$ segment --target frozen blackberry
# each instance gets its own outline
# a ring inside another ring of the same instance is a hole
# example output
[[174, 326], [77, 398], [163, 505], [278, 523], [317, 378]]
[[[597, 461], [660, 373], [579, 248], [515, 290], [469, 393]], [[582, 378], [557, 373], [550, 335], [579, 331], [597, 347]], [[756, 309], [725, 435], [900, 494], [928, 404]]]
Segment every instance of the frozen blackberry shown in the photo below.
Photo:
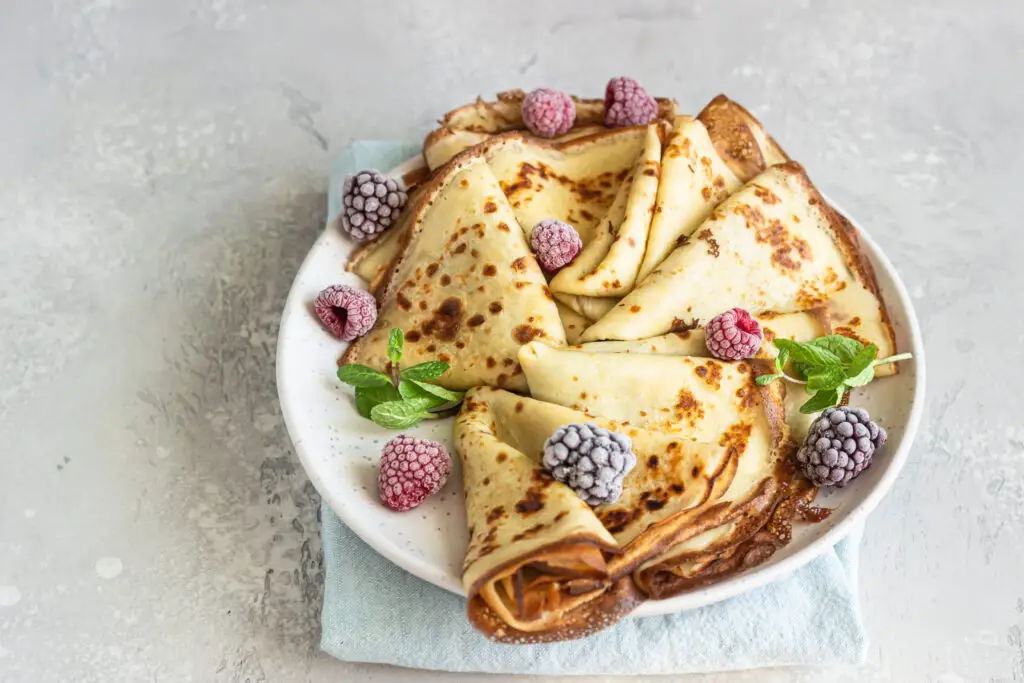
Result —
[[593, 423], [573, 423], [561, 427], [545, 442], [542, 463], [555, 479], [568, 485], [589, 505], [595, 506], [616, 501], [621, 496], [624, 476], [636, 465], [636, 457], [632, 450], [631, 440], [625, 435], [602, 428]]
[[366, 240], [383, 232], [392, 225], [398, 214], [407, 202], [408, 196], [399, 186], [396, 180], [371, 170], [366, 170], [347, 177], [343, 183], [341, 221], [343, 230], [356, 240]]
[[846, 407], [836, 407], [825, 410], [813, 423], [803, 444], [796, 454], [797, 460], [805, 476], [818, 487], [833, 486], [843, 487], [871, 465], [873, 455], [886, 441], [886, 431], [872, 421], [865, 410]]

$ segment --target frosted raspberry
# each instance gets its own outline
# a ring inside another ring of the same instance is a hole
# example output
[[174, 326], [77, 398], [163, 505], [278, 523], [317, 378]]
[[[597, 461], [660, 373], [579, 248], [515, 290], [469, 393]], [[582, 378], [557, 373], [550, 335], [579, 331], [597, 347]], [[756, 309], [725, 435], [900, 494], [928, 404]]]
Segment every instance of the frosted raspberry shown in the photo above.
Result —
[[356, 240], [364, 240], [379, 234], [391, 226], [408, 199], [406, 192], [401, 190], [396, 180], [371, 170], [366, 170], [347, 177], [343, 183], [341, 221], [343, 230]]
[[542, 268], [549, 273], [554, 273], [570, 263], [574, 260], [582, 248], [581, 238], [572, 226], [554, 219], [545, 219], [536, 224], [531, 232], [530, 243]]
[[314, 301], [314, 308], [318, 317], [331, 333], [344, 341], [351, 341], [367, 333], [373, 326], [377, 317], [377, 306], [373, 297], [367, 292], [345, 285], [332, 285], [321, 291]]
[[763, 335], [760, 325], [745, 309], [733, 308], [711, 319], [706, 328], [706, 346], [714, 357], [724, 360], [739, 360], [753, 357], [759, 349], [763, 339]]
[[626, 77], [618, 77], [610, 80], [606, 87], [605, 102], [605, 124], [610, 127], [617, 127], [647, 124], [657, 116], [658, 108], [657, 102], [644, 89], [636, 80]]
[[549, 138], [566, 133], [572, 128], [576, 115], [574, 103], [570, 96], [563, 92], [555, 89], [541, 88], [530, 92], [524, 99], [522, 103], [522, 117], [527, 128], [537, 136]]
[[451, 470], [451, 459], [444, 445], [437, 442], [418, 438], [403, 434], [388, 441], [382, 449], [378, 481], [379, 495], [385, 506], [394, 511], [404, 511], [414, 508], [426, 498], [442, 488]]

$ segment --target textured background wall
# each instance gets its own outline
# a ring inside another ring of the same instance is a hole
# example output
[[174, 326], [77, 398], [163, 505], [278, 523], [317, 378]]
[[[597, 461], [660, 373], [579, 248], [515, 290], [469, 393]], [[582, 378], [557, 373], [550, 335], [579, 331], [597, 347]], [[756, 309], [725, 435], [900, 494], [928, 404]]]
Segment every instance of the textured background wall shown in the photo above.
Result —
[[273, 360], [278, 313], [297, 265], [323, 225], [327, 153], [354, 138], [419, 138], [439, 114], [480, 94], [546, 85], [597, 95], [610, 75], [630, 74], [694, 112], [721, 90], [750, 107], [823, 189], [864, 223], [892, 258], [916, 301], [930, 356], [928, 416], [905, 474], [868, 524], [862, 574], [872, 662], [861, 669], [740, 675], [737, 680], [1024, 681], [1024, 434], [1019, 387], [1024, 384], [1019, 162], [1024, 156], [1024, 4], [1009, 0], [658, 2], [341, 2], [337, 0], [5, 0], [0, 11], [0, 677], [5, 683], [56, 681], [240, 681], [427, 680], [422, 673], [340, 664], [317, 654], [320, 567], [316, 497], [291, 452], [276, 403]]

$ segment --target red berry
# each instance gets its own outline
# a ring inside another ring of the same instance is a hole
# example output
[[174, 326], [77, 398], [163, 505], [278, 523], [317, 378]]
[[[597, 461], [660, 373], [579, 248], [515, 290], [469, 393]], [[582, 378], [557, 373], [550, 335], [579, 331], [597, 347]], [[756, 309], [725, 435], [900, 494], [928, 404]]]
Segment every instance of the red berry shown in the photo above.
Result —
[[610, 80], [606, 87], [605, 102], [605, 124], [610, 127], [617, 127], [647, 124], [658, 115], [658, 104], [636, 80], [626, 77], [618, 77]]
[[382, 449], [378, 482], [379, 495], [385, 506], [394, 511], [404, 511], [414, 508], [426, 498], [442, 488], [451, 470], [451, 459], [443, 444], [402, 434], [390, 440]]
[[524, 99], [522, 103], [522, 115], [524, 123], [529, 130], [537, 136], [549, 138], [566, 133], [572, 128], [576, 115], [574, 102], [570, 96], [560, 90], [542, 88], [530, 92]]
[[554, 273], [570, 263], [574, 260], [582, 248], [581, 238], [572, 226], [554, 219], [545, 219], [536, 224], [531, 232], [530, 243], [542, 268], [549, 273]]
[[373, 326], [377, 317], [377, 307], [374, 298], [367, 292], [344, 285], [332, 285], [321, 291], [314, 301], [314, 309], [319, 319], [337, 337], [344, 341], [351, 341], [367, 333]]
[[706, 328], [706, 344], [712, 356], [724, 360], [739, 360], [754, 357], [763, 342], [763, 333], [759, 324], [745, 309], [733, 308], [711, 319]]

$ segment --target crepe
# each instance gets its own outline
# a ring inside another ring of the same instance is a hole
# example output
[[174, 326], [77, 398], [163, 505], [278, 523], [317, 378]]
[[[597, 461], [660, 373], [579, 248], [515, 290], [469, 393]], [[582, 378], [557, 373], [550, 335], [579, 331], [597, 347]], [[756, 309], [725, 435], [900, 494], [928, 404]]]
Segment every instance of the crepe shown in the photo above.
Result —
[[534, 226], [542, 220], [552, 218], [568, 223], [576, 229], [584, 245], [588, 245], [597, 233], [598, 223], [610, 208], [621, 186], [643, 150], [647, 134], [647, 126], [614, 129], [560, 143], [551, 143], [517, 133], [507, 133], [493, 138], [479, 147], [485, 157], [513, 208], [528, 238]]
[[[602, 129], [598, 134], [585, 136], [560, 144], [543, 141], [515, 132], [489, 136], [476, 150], [487, 162], [508, 199], [527, 239], [535, 224], [546, 218], [556, 218], [574, 226], [586, 247], [597, 232], [598, 223], [608, 212], [623, 182], [644, 149], [647, 126], [612, 129]], [[393, 228], [376, 240], [359, 248], [350, 259], [348, 267], [369, 282], [371, 291], [378, 295], [385, 274], [406, 246], [415, 204], [412, 197]], [[589, 320], [595, 320], [611, 308], [617, 299], [561, 295], [564, 302]]]
[[362, 363], [386, 372], [389, 367], [387, 346], [390, 329], [400, 327], [405, 333], [404, 366], [437, 359], [448, 362], [452, 368], [435, 382], [450, 389], [465, 389], [485, 383], [524, 391], [527, 385], [516, 360], [519, 346], [535, 339], [544, 339], [556, 345], [565, 343], [565, 336], [552, 295], [512, 211], [484, 157], [478, 150], [470, 150], [457, 158], [427, 186], [412, 211], [407, 245], [376, 291], [379, 304], [378, 320], [372, 330], [349, 347], [341, 363]]
[[[695, 233], [695, 239], [675, 249], [667, 259], [606, 315], [586, 330], [581, 341], [647, 339], [676, 329], [704, 324], [712, 317], [732, 307], [742, 307], [755, 314], [765, 311], [788, 313], [826, 306], [835, 332], [878, 346], [880, 356], [891, 355], [895, 346], [894, 335], [870, 265], [861, 253], [855, 229], [824, 201], [799, 164], [790, 162], [766, 170], [719, 206]], [[879, 368], [881, 375], [893, 372], [891, 365]]]
[[614, 202], [598, 224], [596, 232], [574, 261], [562, 268], [552, 280], [550, 285], [553, 292], [598, 297], [622, 296], [633, 288], [646, 245], [658, 189], [661, 153], [661, 132], [657, 123], [647, 126], [643, 149], [619, 189]]
[[[528, 134], [522, 119], [522, 102], [527, 93], [520, 89], [498, 93], [496, 101], [490, 102], [479, 98], [474, 102], [449, 112], [439, 121], [440, 127], [428, 134], [424, 142], [423, 155], [430, 169], [437, 169], [462, 151], [488, 139], [492, 135], [509, 131], [521, 131]], [[573, 97], [576, 113], [573, 128], [565, 134], [548, 140], [552, 142], [561, 142], [609, 130], [603, 125], [604, 113], [604, 101], [600, 99], [584, 99]], [[658, 117], [670, 119], [676, 115], [677, 106], [674, 100], [658, 98]]]
[[[642, 600], [629, 577], [634, 569], [687, 538], [725, 522], [732, 508], [714, 503], [727, 490], [740, 463], [774, 457], [749, 455], [759, 449], [756, 425], [739, 420], [712, 443], [694, 441], [675, 431], [649, 431], [602, 418], [592, 419], [581, 412], [490, 388], [472, 389], [454, 426], [455, 449], [462, 461], [470, 539], [463, 575], [470, 621], [491, 638], [504, 642], [544, 642], [582, 636], [615, 622]], [[625, 478], [623, 495], [617, 502], [590, 510], [572, 490], [553, 480], [539, 464], [545, 440], [561, 425], [590, 421], [630, 436], [639, 463]], [[775, 494], [770, 482], [750, 498], [762, 505]]]
[[[754, 316], [761, 326], [764, 336], [764, 341], [757, 355], [758, 358], [774, 359], [778, 351], [771, 342], [777, 337], [804, 342], [832, 333], [827, 309], [821, 308], [805, 312], [786, 314], [766, 312]], [[711, 357], [705, 342], [705, 331], [702, 327], [691, 330], [685, 330], [643, 340], [590, 342], [573, 348], [590, 353], [629, 353]], [[799, 411], [800, 407], [812, 396], [800, 385], [787, 383], [783, 402], [785, 418], [793, 438], [797, 443], [801, 442], [819, 413], [806, 414]]]
[[770, 165], [788, 161], [788, 157], [748, 111], [722, 94], [711, 101], [697, 117], [680, 116], [673, 120], [673, 132], [666, 145], [662, 161], [662, 172], [656, 207], [644, 258], [637, 279], [642, 281], [677, 246], [688, 238], [718, 204]]
[[[701, 523], [696, 522], [697, 509], [676, 521], [685, 532], [675, 536], [676, 541], [651, 554], [636, 567], [636, 580], [645, 594], [664, 598], [692, 587], [716, 572], [724, 571], [721, 560], [734, 572], [763, 561], [787, 541], [796, 498], [808, 503], [814, 494], [813, 487], [794, 477], [791, 456], [795, 445], [784, 419], [782, 383], [759, 389], [754, 382], [754, 365], [765, 361], [730, 363], [712, 359], [649, 353], [589, 352], [580, 348], [553, 349], [537, 342], [523, 347], [519, 357], [534, 397], [582, 411], [594, 420], [601, 416], [646, 429], [667, 430], [704, 443], [742, 433], [746, 446], [718, 495], [710, 500], [716, 511], [703, 510]], [[609, 529], [616, 531], [606, 513], [600, 512]], [[626, 492], [633, 490], [627, 479]], [[758, 371], [769, 371], [765, 364]]]
[[692, 439], [711, 442], [720, 438], [724, 427], [753, 412], [758, 403], [750, 363], [726, 363], [712, 358], [642, 353], [629, 355], [586, 351], [582, 348], [553, 348], [541, 342], [534, 342], [520, 348], [519, 361], [527, 378], [532, 397], [585, 412], [592, 417], [599, 416], [653, 430], [682, 430]]

